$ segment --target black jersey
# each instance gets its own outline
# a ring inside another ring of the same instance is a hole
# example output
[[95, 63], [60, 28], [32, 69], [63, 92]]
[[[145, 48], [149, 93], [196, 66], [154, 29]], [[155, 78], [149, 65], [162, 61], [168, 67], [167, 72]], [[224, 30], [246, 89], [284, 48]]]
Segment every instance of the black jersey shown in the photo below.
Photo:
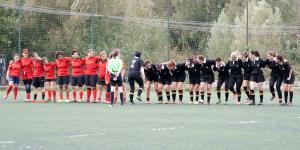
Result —
[[129, 71], [138, 72], [140, 72], [140, 69], [143, 67], [144, 63], [142, 59], [137, 57], [133, 57], [135, 58], [129, 63]]
[[[284, 64], [279, 65], [279, 69], [281, 74], [286, 78], [290, 77], [289, 76], [290, 69], [291, 71], [292, 69], [291, 65], [287, 62], [282, 63]], [[292, 73], [292, 77], [294, 74], [295, 73]]]
[[171, 74], [169, 68], [168, 70], [167, 65], [159, 65], [159, 67], [157, 67], [157, 71], [160, 78], [161, 79], [166, 79], [171, 78]]
[[236, 60], [238, 61], [228, 61], [228, 62], [227, 64], [230, 71], [230, 75], [241, 75], [242, 73], [242, 61], [240, 60]]
[[249, 60], [245, 61], [243, 61], [242, 64], [243, 71], [244, 75], [251, 75], [252, 69], [251, 65], [251, 61]]
[[229, 78], [229, 68], [227, 64], [223, 65], [225, 66], [219, 66], [221, 67], [214, 66], [213, 69], [214, 71], [218, 71], [219, 75], [218, 73], [218, 78], [221, 79], [225, 79]]
[[189, 76], [194, 77], [200, 76], [201, 75], [200, 72], [199, 64], [195, 63], [197, 64], [191, 64], [190, 66], [186, 66], [186, 70], [188, 71]]
[[260, 59], [251, 61], [251, 66], [252, 70], [251, 75], [259, 74], [263, 73], [263, 70], [261, 70], [265, 67], [265, 63], [262, 59], [258, 58]]
[[185, 63], [177, 63], [175, 69], [173, 70], [171, 70], [172, 76], [176, 76], [185, 75], [185, 71], [186, 67], [185, 68]]
[[214, 61], [216, 60], [206, 60], [203, 64], [199, 64], [199, 69], [200, 67], [201, 74], [205, 76], [206, 75], [213, 75], [212, 65], [213, 66], [214, 66], [216, 62]]
[[153, 64], [152, 63], [151, 68], [147, 69], [144, 68], [145, 76], [148, 77], [153, 77], [157, 75], [158, 73], [157, 74], [157, 69], [155, 64]]
[[278, 63], [274, 61], [266, 60], [265, 63], [265, 65], [269, 67], [271, 70], [271, 76], [278, 76], [282, 75], [280, 69], [279, 68], [279, 64]]

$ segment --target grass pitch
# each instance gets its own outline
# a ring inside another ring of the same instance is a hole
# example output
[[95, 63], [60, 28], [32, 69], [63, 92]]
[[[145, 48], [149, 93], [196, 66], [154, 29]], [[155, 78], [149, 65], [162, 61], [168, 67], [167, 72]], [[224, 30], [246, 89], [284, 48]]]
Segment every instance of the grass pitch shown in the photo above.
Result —
[[[107, 149], [112, 150], [116, 149], [137, 150], [182, 150], [221, 149], [236, 150], [240, 149], [247, 150], [259, 149], [270, 150], [278, 149], [299, 150], [300, 146], [300, 109], [299, 104], [300, 92], [295, 92], [294, 106], [290, 107], [286, 106], [278, 106], [277, 101], [269, 102], [270, 94], [265, 91], [265, 104], [262, 106], [248, 106], [244, 105], [238, 106], [231, 100], [229, 105], [215, 105], [216, 99], [216, 93], [213, 92], [212, 105], [163, 105], [153, 104], [147, 105], [140, 103], [134, 106], [127, 104], [124, 106], [116, 105], [112, 108], [105, 104], [71, 103], [28, 103], [20, 102], [25, 97], [23, 91], [20, 91], [19, 102], [15, 103], [10, 99], [0, 102], [0, 149], [65, 149]], [[185, 100], [188, 101], [188, 92], [184, 92]], [[157, 103], [153, 99], [152, 103]]]

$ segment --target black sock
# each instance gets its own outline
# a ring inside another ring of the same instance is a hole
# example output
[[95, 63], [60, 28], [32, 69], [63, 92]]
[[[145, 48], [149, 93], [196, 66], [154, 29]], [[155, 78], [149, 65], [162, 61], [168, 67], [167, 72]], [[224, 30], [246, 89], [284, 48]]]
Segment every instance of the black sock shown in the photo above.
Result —
[[200, 92], [201, 98], [203, 101], [204, 99], [204, 92]]
[[259, 91], [260, 95], [260, 103], [263, 103], [263, 98], [264, 96], [263, 91]]
[[293, 91], [291, 91], [289, 92], [290, 96], [290, 103], [292, 103], [293, 99]]
[[250, 90], [251, 96], [252, 97], [250, 97], [253, 102], [255, 102], [255, 91], [254, 90]]
[[146, 98], [146, 101], [150, 101], [150, 98]]
[[238, 95], [237, 98], [238, 98], [238, 102], [242, 101], [241, 100], [241, 95]]
[[275, 91], [274, 87], [270, 87], [270, 91], [273, 97], [275, 96]]
[[163, 101], [162, 92], [158, 92], [158, 101]]
[[34, 100], [38, 99], [37, 98], [37, 94], [34, 94]]
[[111, 105], [115, 104], [114, 103], [114, 92], [112, 90], [110, 97], [111, 101]]
[[211, 95], [211, 93], [207, 93], [207, 102], [210, 103]]
[[250, 98], [250, 94], [247, 86], [246, 86], [244, 87], [243, 87], [246, 94], [248, 98]]
[[168, 92], [170, 91], [166, 92], [166, 96], [168, 101], [170, 101], [170, 92]]
[[121, 104], [123, 104], [124, 103], [123, 92], [121, 92], [119, 93], [120, 97]]
[[280, 89], [278, 90], [277, 91], [279, 100], [280, 99], [282, 99], [282, 93]]
[[175, 101], [176, 99], [176, 90], [172, 90], [172, 100]]
[[179, 99], [181, 103], [183, 99], [183, 90], [179, 90]]
[[284, 100], [286, 104], [288, 100], [288, 91], [284, 91]]
[[45, 93], [43, 93], [42, 96], [42, 100], [46, 99], [45, 98]]
[[129, 94], [130, 102], [134, 102], [133, 101], [134, 94], [132, 93]]
[[191, 91], [189, 92], [190, 96], [190, 101], [193, 102], [193, 98], [194, 94], [193, 91]]
[[140, 97], [143, 91], [142, 89], [138, 89], [138, 97]]
[[199, 91], [196, 91], [196, 100], [198, 103], [199, 97]]
[[225, 91], [225, 100], [227, 103], [229, 95], [228, 91]]
[[221, 92], [219, 91], [217, 91], [217, 96], [219, 101], [221, 98]]

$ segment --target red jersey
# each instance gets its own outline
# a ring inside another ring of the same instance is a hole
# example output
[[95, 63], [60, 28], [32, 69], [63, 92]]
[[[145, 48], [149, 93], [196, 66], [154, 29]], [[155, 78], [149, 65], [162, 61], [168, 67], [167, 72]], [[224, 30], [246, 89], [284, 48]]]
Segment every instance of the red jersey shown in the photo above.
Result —
[[21, 66], [21, 62], [19, 61], [13, 61], [9, 64], [8, 68], [9, 72], [9, 76], [16, 77], [20, 77]]
[[42, 60], [33, 59], [34, 73], [33, 72], [35, 78], [36, 77], [41, 77], [45, 76], [44, 63], [44, 61]]
[[69, 69], [71, 58], [69, 57], [63, 57], [65, 58], [56, 59], [56, 65], [58, 72], [58, 76], [65, 76], [70, 75]]
[[85, 70], [85, 74], [88, 75], [93, 75], [97, 74], [98, 62], [100, 59], [101, 58], [97, 56], [93, 56], [91, 57], [88, 56], [84, 58], [86, 67]]
[[33, 78], [33, 63], [32, 58], [26, 58], [24, 57], [20, 59], [21, 63], [22, 79], [22, 80], [31, 79]]
[[104, 60], [106, 61], [100, 61], [98, 66], [99, 68], [99, 77], [101, 78], [105, 78], [105, 77], [107, 70], [107, 64], [108, 60]]
[[80, 58], [76, 59], [72, 59], [71, 61], [72, 71], [72, 75], [75, 76], [84, 75], [84, 68], [85, 60], [84, 60]]
[[56, 77], [55, 71], [56, 67], [56, 63], [54, 62], [50, 62], [44, 65], [44, 66], [46, 77], [46, 79], [55, 79]]

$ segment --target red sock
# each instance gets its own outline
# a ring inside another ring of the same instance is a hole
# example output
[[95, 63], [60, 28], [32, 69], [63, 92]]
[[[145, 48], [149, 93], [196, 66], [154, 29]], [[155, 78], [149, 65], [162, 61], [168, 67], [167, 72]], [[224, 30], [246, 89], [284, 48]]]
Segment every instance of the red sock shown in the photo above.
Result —
[[26, 99], [30, 100], [30, 93], [26, 93]]
[[14, 86], [8, 86], [6, 93], [6, 96], [8, 96], [13, 87]]
[[18, 87], [14, 87], [14, 100], [16, 100], [18, 93]]
[[69, 90], [67, 90], [66, 93], [66, 99], [70, 100], [69, 99]]
[[96, 89], [92, 89], [92, 90], [94, 101], [96, 101], [97, 94], [97, 90]]
[[60, 95], [60, 98], [62, 101], [63, 97], [63, 90], [61, 90], [59, 91]]
[[49, 90], [47, 91], [48, 95], [48, 98], [51, 102], [51, 90]]
[[106, 92], [105, 102], [106, 100], [106, 102], [110, 101], [110, 92]]
[[56, 90], [54, 89], [52, 90], [53, 98], [55, 101], [56, 99]]
[[79, 91], [80, 99], [81, 101], [83, 97], [83, 90], [81, 90]]
[[87, 90], [87, 100], [90, 100], [91, 90], [89, 87]]
[[73, 100], [76, 100], [76, 92], [77, 94], [76, 90], [73, 90], [72, 94], [73, 92]]

